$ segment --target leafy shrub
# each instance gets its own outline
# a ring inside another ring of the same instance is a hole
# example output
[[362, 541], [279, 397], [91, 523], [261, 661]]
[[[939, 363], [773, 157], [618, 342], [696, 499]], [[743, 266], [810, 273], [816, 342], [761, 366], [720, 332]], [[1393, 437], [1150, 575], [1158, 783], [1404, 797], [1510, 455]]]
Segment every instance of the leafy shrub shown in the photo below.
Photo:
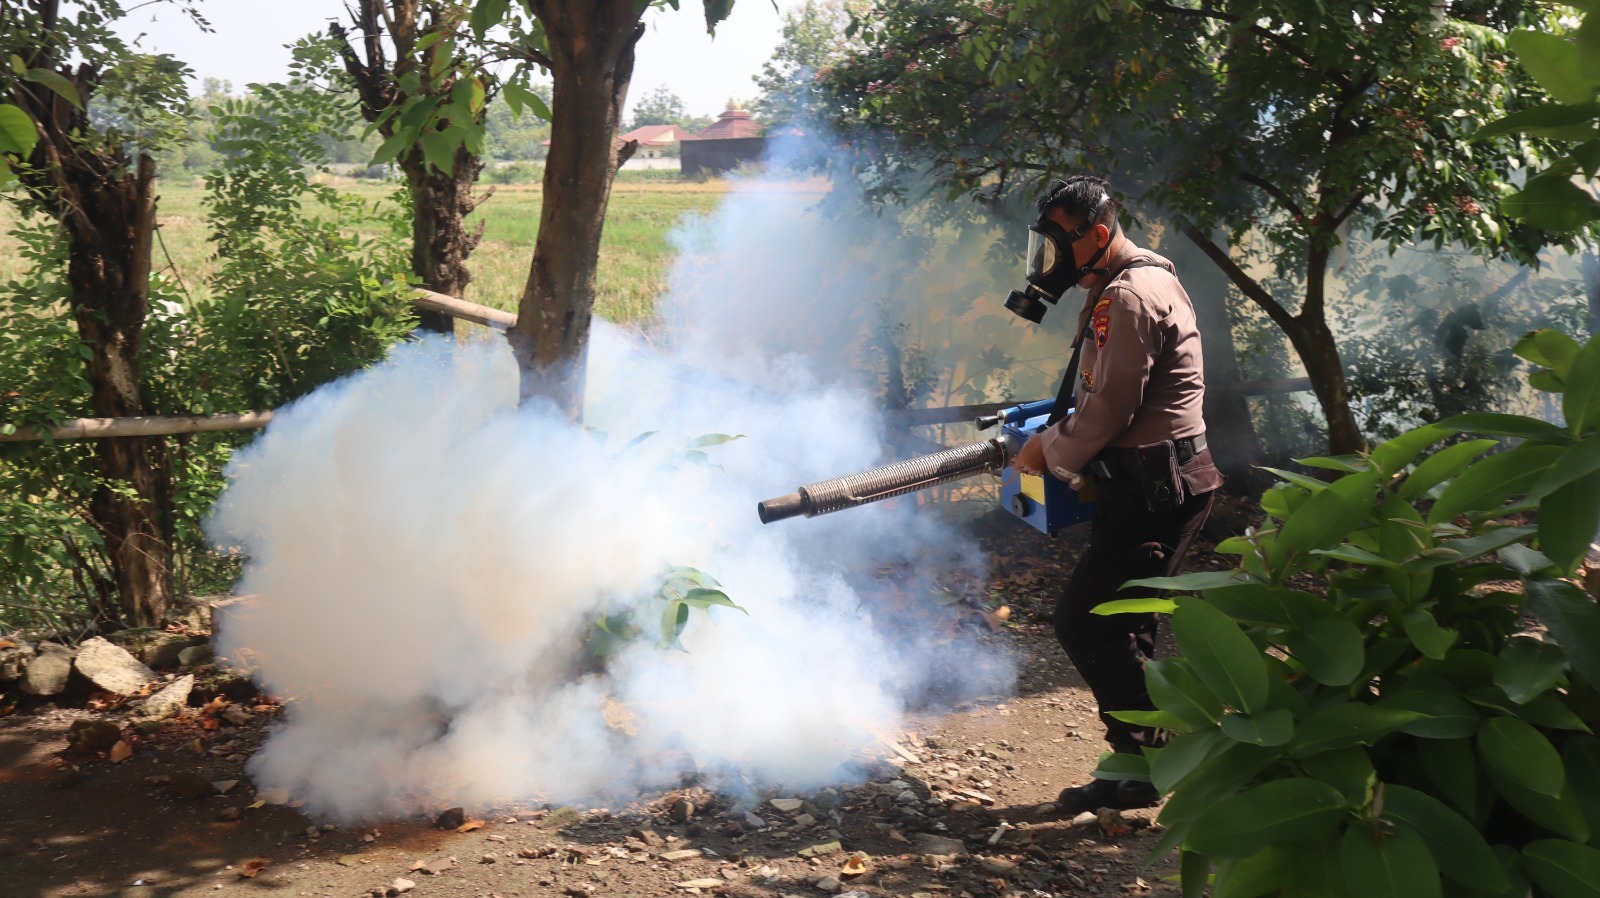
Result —
[[[1198, 895], [1210, 879], [1217, 898], [1278, 894], [1336, 896], [1593, 895], [1600, 872], [1600, 699], [1600, 605], [1570, 580], [1600, 526], [1600, 341], [1580, 344], [1552, 330], [1524, 337], [1515, 352], [1542, 368], [1529, 377], [1532, 387], [1561, 395], [1565, 425], [1507, 414], [1465, 414], [1413, 429], [1360, 456], [1305, 459], [1304, 464], [1339, 473], [1332, 483], [1289, 471], [1263, 495], [1264, 527], [1218, 547], [1240, 557], [1236, 570], [1139, 581], [1139, 585], [1191, 594], [1111, 603], [1099, 611], [1169, 611], [1181, 656], [1151, 661], [1145, 671], [1156, 712], [1119, 712], [1121, 718], [1169, 730], [1171, 741], [1142, 755], [1105, 755], [1096, 776], [1149, 780], [1170, 797], [1159, 818], [1168, 828], [1156, 851], [1179, 847], [1185, 895]], [[1305, 590], [1310, 581], [1325, 585], [1325, 596]]]

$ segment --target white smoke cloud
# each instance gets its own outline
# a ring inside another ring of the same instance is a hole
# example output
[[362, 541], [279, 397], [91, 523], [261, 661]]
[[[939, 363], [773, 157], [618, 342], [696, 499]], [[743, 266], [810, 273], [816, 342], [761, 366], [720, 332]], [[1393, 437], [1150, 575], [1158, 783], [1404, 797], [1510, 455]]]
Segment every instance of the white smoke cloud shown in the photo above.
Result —
[[[940, 634], [895, 632], [884, 625], [869, 573], [884, 562], [983, 565], [970, 543], [906, 501], [763, 527], [755, 514], [756, 501], [885, 461], [871, 391], [877, 384], [860, 359], [861, 311], [877, 300], [870, 279], [820, 279], [873, 233], [809, 216], [816, 197], [749, 184], [682, 234], [683, 255], [662, 305], [670, 350], [597, 322], [591, 343], [585, 430], [540, 406], [515, 409], [516, 369], [499, 339], [464, 346], [436, 340], [400, 346], [386, 362], [295, 403], [237, 458], [209, 529], [216, 542], [243, 547], [250, 559], [237, 592], [257, 597], [218, 636], [224, 656], [253, 665], [265, 689], [292, 698], [285, 719], [250, 764], [258, 785], [285, 787], [314, 814], [348, 820], [408, 812], [422, 805], [626, 799], [693, 769], [721, 788], [812, 787], [856, 777], [863, 752], [929, 689], [964, 688], [967, 696], [1007, 691], [1014, 672], [1005, 654], [964, 637], [940, 645]], [[679, 652], [657, 648], [651, 629], [662, 605], [654, 595], [669, 564], [708, 572], [747, 613], [724, 607], [693, 615]], [[596, 618], [643, 602], [646, 635], [600, 666], [580, 649]], [[685, 457], [691, 440], [713, 432], [742, 438], [703, 450], [710, 464]]]

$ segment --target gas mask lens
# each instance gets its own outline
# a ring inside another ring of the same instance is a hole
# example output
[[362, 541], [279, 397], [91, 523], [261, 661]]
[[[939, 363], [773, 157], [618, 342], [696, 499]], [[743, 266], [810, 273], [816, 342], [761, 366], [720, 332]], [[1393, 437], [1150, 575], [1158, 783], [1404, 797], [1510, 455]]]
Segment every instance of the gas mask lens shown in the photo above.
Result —
[[1057, 261], [1058, 253], [1054, 240], [1034, 228], [1030, 228], [1027, 252], [1027, 267], [1025, 278], [1031, 282], [1052, 271]]

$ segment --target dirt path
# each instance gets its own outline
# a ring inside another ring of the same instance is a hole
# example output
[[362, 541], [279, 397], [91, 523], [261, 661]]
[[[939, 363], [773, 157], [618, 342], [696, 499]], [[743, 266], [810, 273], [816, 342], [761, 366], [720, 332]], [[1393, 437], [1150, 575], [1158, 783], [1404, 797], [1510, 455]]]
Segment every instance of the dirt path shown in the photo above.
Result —
[[[283, 895], [352, 898], [403, 890], [416, 898], [717, 895], [738, 896], [916, 896], [922, 898], [1009, 896], [1176, 895], [1171, 859], [1147, 869], [1143, 864], [1160, 831], [1148, 828], [1155, 811], [1128, 812], [1129, 831], [1105, 832], [1097, 820], [1061, 821], [1049, 803], [1063, 786], [1083, 782], [1103, 746], [1091, 698], [1055, 643], [1045, 618], [1050, 588], [1069, 569], [1078, 547], [1072, 539], [1017, 538], [1013, 531], [993, 567], [989, 589], [1011, 604], [1013, 626], [992, 637], [1011, 641], [1022, 672], [1015, 694], [909, 721], [908, 732], [888, 735], [871, 781], [807, 795], [769, 795], [741, 804], [694, 789], [657, 795], [623, 809], [505, 808], [466, 831], [440, 829], [427, 817], [349, 828], [327, 827], [287, 806], [260, 802], [242, 767], [280, 708], [245, 701], [231, 722], [198, 714], [147, 733], [125, 761], [72, 753], [65, 736], [73, 721], [106, 715], [45, 706], [0, 720], [0, 897], [25, 898]], [[1223, 566], [1206, 544], [1192, 557], [1191, 569]], [[238, 780], [224, 795], [210, 784]]]

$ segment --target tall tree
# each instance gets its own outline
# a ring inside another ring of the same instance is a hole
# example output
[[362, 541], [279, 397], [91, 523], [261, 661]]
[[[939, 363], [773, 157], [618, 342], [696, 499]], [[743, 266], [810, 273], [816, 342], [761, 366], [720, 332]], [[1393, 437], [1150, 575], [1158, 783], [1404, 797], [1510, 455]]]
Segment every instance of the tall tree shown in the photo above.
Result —
[[[489, 196], [473, 197], [473, 188], [482, 169], [485, 110], [493, 85], [491, 79], [475, 71], [479, 61], [466, 59], [471, 4], [457, 0], [357, 0], [354, 16], [357, 35], [352, 35], [338, 22], [330, 26], [346, 72], [354, 84], [362, 115], [386, 138], [374, 161], [396, 161], [407, 179], [412, 205], [412, 271], [424, 288], [461, 299], [471, 278], [466, 261], [481, 239], [482, 226], [469, 233], [464, 219]], [[443, 312], [421, 311], [418, 324], [427, 331], [452, 333], [454, 321]]]
[[[25, 204], [58, 220], [68, 245], [69, 304], [84, 354], [92, 415], [103, 417], [141, 416], [148, 412], [141, 388], [142, 335], [150, 303], [151, 254], [156, 211], [155, 165], [149, 152], [162, 140], [182, 136], [187, 100], [183, 80], [188, 71], [169, 57], [135, 54], [109, 27], [123, 12], [116, 0], [78, 0], [64, 16], [60, 0], [0, 4], [0, 57], [13, 60], [0, 74], [0, 115], [16, 123], [18, 109], [32, 126], [34, 143], [25, 160], [19, 152], [3, 157], [26, 191]], [[123, 619], [137, 625], [157, 625], [171, 597], [170, 523], [162, 513], [169, 472], [161, 438], [99, 439], [95, 447], [99, 484], [89, 504], [89, 516], [110, 560], [110, 580], [100, 585], [101, 596], [119, 595]], [[90, 101], [99, 98], [111, 113], [98, 125], [88, 114]]]
[[1497, 200], [1521, 170], [1550, 151], [1541, 140], [1470, 142], [1479, 126], [1542, 95], [1525, 71], [1508, 56], [1500, 29], [1522, 26], [1556, 27], [1546, 5], [1536, 0], [1452, 0], [1444, 3], [1366, 2], [1355, 7], [1298, 0], [1218, 2], [1137, 0], [888, 0], [850, 25], [865, 46], [827, 78], [837, 124], [887, 127], [903, 141], [901, 150], [928, 164], [956, 189], [987, 199], [1062, 169], [1108, 172], [1169, 213], [1186, 236], [1287, 336], [1311, 379], [1334, 452], [1357, 451], [1364, 443], [1329, 320], [1327, 283], [1333, 251], [1357, 234], [1393, 245], [1415, 240], [1453, 241], [1489, 256], [1531, 262], [1540, 247], [1560, 238], [1497, 213]]
[[[516, 35], [511, 49], [520, 57], [553, 75], [551, 144], [545, 167], [540, 223], [526, 286], [520, 302], [517, 323], [507, 335], [521, 372], [522, 400], [537, 396], [548, 398], [576, 421], [581, 415], [586, 349], [594, 300], [600, 238], [615, 172], [637, 147], [631, 143], [616, 147], [616, 138], [635, 60], [635, 46], [645, 32], [641, 20], [650, 0], [523, 0], [536, 26]], [[504, 19], [510, 7], [510, 0], [478, 0], [472, 20], [479, 36]], [[733, 0], [708, 0], [704, 6], [708, 31], [729, 14]]]
[[682, 99], [667, 86], [662, 85], [642, 96], [635, 104], [629, 130], [652, 125], [682, 125], [688, 118], [687, 110]]
[[753, 106], [759, 120], [778, 125], [797, 122], [802, 117], [819, 73], [825, 73], [830, 66], [845, 55], [848, 45], [843, 33], [849, 21], [842, 0], [806, 0], [802, 4], [785, 12], [781, 40], [759, 74], [753, 78], [760, 93]]

